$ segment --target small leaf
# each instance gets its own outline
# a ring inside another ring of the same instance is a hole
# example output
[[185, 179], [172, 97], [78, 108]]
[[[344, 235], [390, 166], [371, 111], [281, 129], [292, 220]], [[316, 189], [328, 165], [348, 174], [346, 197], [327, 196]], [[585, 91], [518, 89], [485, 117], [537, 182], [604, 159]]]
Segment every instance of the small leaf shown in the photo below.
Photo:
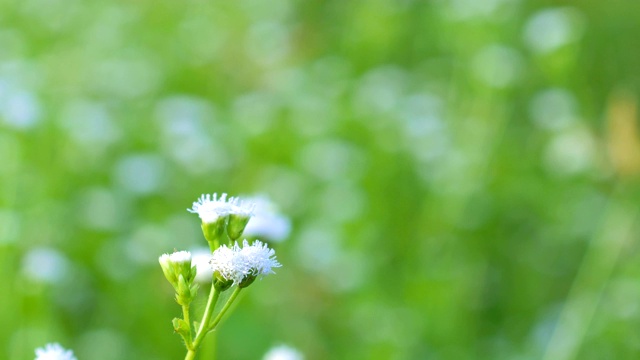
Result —
[[178, 318], [174, 318], [172, 322], [173, 323], [174, 331], [178, 333], [182, 336], [186, 338], [190, 333], [190, 328], [188, 323], [182, 319]]

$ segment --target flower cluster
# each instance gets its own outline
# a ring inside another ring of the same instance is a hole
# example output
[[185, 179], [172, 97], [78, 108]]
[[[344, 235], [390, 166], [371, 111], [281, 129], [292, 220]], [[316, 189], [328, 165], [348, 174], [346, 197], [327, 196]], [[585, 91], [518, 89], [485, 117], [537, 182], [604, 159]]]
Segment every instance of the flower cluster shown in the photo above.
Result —
[[186, 209], [190, 212], [198, 214], [202, 221], [202, 228], [204, 236], [209, 243], [211, 251], [217, 249], [223, 240], [225, 232], [230, 240], [237, 240], [242, 234], [253, 213], [255, 206], [254, 204], [241, 201], [238, 198], [232, 197], [227, 200], [227, 194], [223, 193], [219, 199], [215, 192], [213, 195], [205, 194], [200, 197], [193, 205], [191, 209]]
[[236, 241], [231, 247], [224, 245], [220, 246], [213, 254], [210, 262], [215, 274], [222, 278], [221, 280], [230, 281], [234, 285], [238, 285], [242, 287], [246, 287], [258, 276], [274, 273], [272, 269], [273, 268], [282, 266], [275, 258], [275, 251], [257, 239], [253, 244], [249, 245], [248, 241], [244, 240], [241, 248]]
[[[256, 208], [253, 202], [241, 201], [224, 193], [219, 197], [214, 193], [213, 195], [203, 194], [193, 205], [189, 212], [198, 214], [202, 222], [201, 227], [210, 251], [204, 256], [199, 251], [193, 257], [190, 252], [180, 251], [160, 256], [159, 261], [165, 276], [175, 289], [175, 299], [182, 308], [182, 318], [174, 318], [172, 322], [174, 331], [182, 337], [187, 351], [186, 359], [193, 359], [205, 336], [216, 328], [225, 314], [237, 297], [240, 291], [253, 283], [257, 277], [273, 273], [273, 268], [282, 266], [275, 258], [275, 251], [257, 239], [251, 245], [245, 239], [241, 247], [237, 241], [242, 235]], [[192, 301], [196, 298], [199, 285], [196, 281], [198, 273], [211, 282], [208, 300], [200, 322], [191, 322], [190, 308]], [[234, 285], [238, 285], [214, 317], [217, 302], [220, 298], [220, 294]], [[202, 263], [211, 265], [206, 271], [202, 269]]]
[[219, 199], [216, 192], [213, 195], [203, 194], [197, 201], [193, 203], [192, 208], [187, 210], [192, 213], [197, 213], [204, 223], [211, 223], [216, 221], [220, 217], [224, 217], [230, 215], [237, 215], [249, 217], [252, 215], [254, 208], [253, 204], [241, 201], [236, 197], [230, 197], [227, 201], [227, 193], [222, 193]]
[[51, 343], [42, 348], [38, 348], [35, 350], [36, 358], [35, 360], [78, 360], [74, 355], [72, 350], [67, 350], [63, 348], [60, 344], [56, 343]]

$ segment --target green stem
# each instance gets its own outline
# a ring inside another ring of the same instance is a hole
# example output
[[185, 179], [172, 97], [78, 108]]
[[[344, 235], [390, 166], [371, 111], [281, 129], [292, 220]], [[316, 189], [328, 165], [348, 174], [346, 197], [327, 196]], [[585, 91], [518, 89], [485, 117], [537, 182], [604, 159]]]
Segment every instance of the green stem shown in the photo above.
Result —
[[189, 332], [185, 340], [187, 348], [191, 348], [192, 338], [192, 334], [190, 320], [190, 315], [189, 304], [182, 306], [183, 316], [184, 321], [186, 322], [189, 328]]
[[204, 314], [198, 330], [197, 331], [195, 339], [191, 345], [188, 350], [185, 360], [190, 360], [194, 359], [197, 350], [205, 336], [208, 331], [209, 323], [214, 310], [215, 306], [220, 294], [220, 292], [215, 289], [215, 286], [212, 286], [208, 299]]
[[243, 288], [237, 287], [236, 287], [234, 291], [225, 304], [216, 317], [210, 325], [208, 330], [214, 330], [217, 325], [221, 320], [223, 316], [227, 311], [242, 289]]
[[185, 360], [191, 360], [195, 359], [195, 354], [196, 354], [195, 350], [193, 350], [189, 349], [187, 355], [186, 354]]

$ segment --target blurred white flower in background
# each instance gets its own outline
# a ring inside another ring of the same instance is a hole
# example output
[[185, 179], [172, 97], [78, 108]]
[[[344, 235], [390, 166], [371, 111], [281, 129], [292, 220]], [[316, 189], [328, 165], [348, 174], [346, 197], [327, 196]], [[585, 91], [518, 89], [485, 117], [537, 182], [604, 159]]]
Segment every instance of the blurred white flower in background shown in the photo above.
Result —
[[544, 9], [532, 15], [526, 25], [524, 31], [524, 40], [531, 49], [537, 53], [544, 54], [552, 52], [568, 44], [578, 41], [582, 35], [584, 28], [584, 15], [575, 8], [567, 7]]
[[255, 208], [252, 216], [244, 230], [243, 235], [247, 237], [263, 238], [273, 242], [280, 242], [284, 240], [289, 236], [291, 229], [291, 223], [290, 219], [280, 213], [276, 205], [265, 195], [259, 195], [251, 197], [246, 197], [246, 201], [255, 205]]
[[297, 350], [293, 348], [286, 345], [279, 345], [272, 348], [264, 355], [263, 360], [304, 360], [304, 355]]
[[0, 107], [3, 119], [6, 124], [18, 129], [25, 129], [33, 127], [39, 122], [41, 111], [41, 106], [38, 97], [32, 92], [25, 90], [18, 90], [6, 96]]
[[62, 108], [58, 123], [66, 132], [71, 139], [88, 151], [92, 151], [96, 149], [103, 150], [117, 142], [122, 136], [122, 130], [114, 119], [109, 109], [108, 104], [81, 98], [75, 98], [68, 101]]
[[59, 283], [67, 276], [70, 265], [68, 259], [60, 252], [54, 249], [46, 247], [38, 247], [30, 250], [24, 257], [22, 263], [22, 269], [24, 274], [30, 279], [39, 282], [51, 284]]
[[35, 360], [78, 360], [74, 355], [72, 350], [67, 350], [63, 348], [60, 344], [56, 343], [51, 343], [46, 345], [42, 348], [38, 348], [35, 350], [36, 358]]
[[529, 105], [529, 114], [534, 124], [540, 128], [553, 131], [561, 131], [565, 130], [579, 122], [579, 104], [574, 94], [567, 89], [561, 88], [547, 88], [536, 93], [532, 98]]
[[597, 143], [589, 128], [579, 125], [573, 127], [558, 133], [551, 138], [545, 150], [543, 160], [546, 169], [552, 174], [560, 176], [568, 176], [575, 175], [586, 172], [595, 164], [598, 153]]
[[204, 174], [216, 170], [228, 168], [233, 162], [233, 158], [228, 152], [227, 143], [223, 140], [227, 134], [226, 129], [216, 121], [216, 107], [209, 101], [201, 98], [176, 94], [174, 94], [158, 101], [155, 111], [155, 117], [161, 126], [161, 135], [160, 140], [163, 151], [167, 156], [181, 165], [188, 172], [194, 174]]
[[119, 159], [114, 168], [114, 179], [117, 184], [130, 193], [138, 196], [151, 194], [160, 191], [165, 182], [166, 168], [165, 160], [161, 157], [152, 153], [140, 153], [138, 154], [129, 154]]
[[210, 264], [211, 256], [211, 250], [207, 247], [200, 247], [191, 249], [192, 259], [192, 265], [196, 267], [196, 274], [195, 281], [199, 283], [210, 283], [212, 279], [213, 275], [213, 270]]

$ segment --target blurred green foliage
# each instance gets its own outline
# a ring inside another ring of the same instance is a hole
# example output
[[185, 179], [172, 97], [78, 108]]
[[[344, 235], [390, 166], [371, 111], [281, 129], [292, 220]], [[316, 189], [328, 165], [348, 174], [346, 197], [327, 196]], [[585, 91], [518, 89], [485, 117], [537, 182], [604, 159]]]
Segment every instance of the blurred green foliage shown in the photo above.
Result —
[[156, 261], [161, 253], [205, 245], [197, 217], [184, 210], [202, 193], [266, 194], [292, 219], [293, 230], [287, 241], [275, 244], [282, 269], [251, 287], [219, 331], [216, 351], [221, 359], [259, 359], [271, 346], [283, 343], [299, 349], [309, 359], [636, 359], [640, 350], [640, 265], [636, 236], [639, 146], [634, 108], [640, 80], [637, 69], [640, 4], [632, 1], [576, 2], [505, 0], [439, 0], [307, 1], [285, 0], [83, 2], [79, 0], [0, 1], [0, 276], [0, 359], [33, 359], [33, 349], [53, 340], [73, 349], [80, 360], [179, 359], [185, 355], [178, 336], [172, 333], [171, 320], [180, 311]]

